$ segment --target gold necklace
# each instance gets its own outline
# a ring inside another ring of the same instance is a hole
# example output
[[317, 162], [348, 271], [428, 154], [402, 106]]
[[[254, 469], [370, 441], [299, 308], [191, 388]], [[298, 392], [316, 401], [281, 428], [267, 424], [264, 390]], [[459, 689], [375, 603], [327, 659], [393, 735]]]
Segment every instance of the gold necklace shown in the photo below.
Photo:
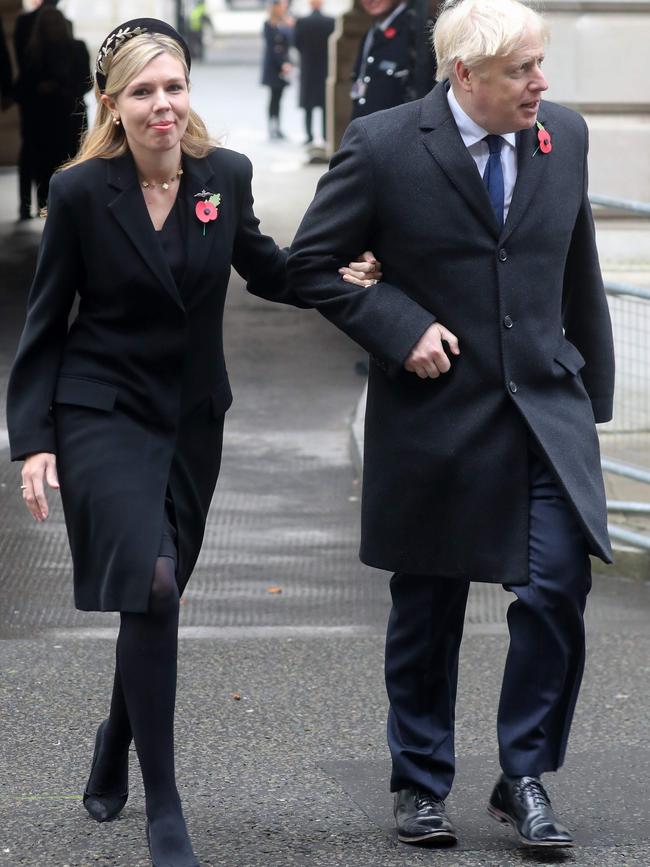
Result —
[[165, 191], [169, 189], [170, 185], [181, 177], [183, 173], [183, 169], [179, 167], [179, 168], [173, 177], [160, 183], [155, 183], [151, 181], [143, 180], [141, 181], [141, 185], [143, 189], [151, 189], [155, 188], [159, 185]]

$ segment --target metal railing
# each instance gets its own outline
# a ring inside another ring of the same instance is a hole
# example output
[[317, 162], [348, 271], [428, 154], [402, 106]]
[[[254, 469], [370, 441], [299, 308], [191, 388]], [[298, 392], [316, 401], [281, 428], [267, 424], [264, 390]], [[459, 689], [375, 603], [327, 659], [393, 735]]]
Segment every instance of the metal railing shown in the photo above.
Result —
[[[639, 461], [647, 462], [647, 469], [624, 460], [603, 457], [601, 463], [604, 472], [645, 485], [650, 484], [650, 290], [615, 281], [605, 281], [605, 290], [610, 299], [610, 307], [615, 335], [617, 370], [617, 388], [615, 402], [614, 421], [605, 427], [605, 439], [624, 438], [624, 447], [617, 450], [630, 453]], [[592, 195], [590, 199], [593, 205], [630, 213], [646, 218], [650, 217], [650, 204], [606, 196]], [[611, 523], [608, 530], [612, 539], [650, 551], [650, 535], [625, 528]], [[650, 516], [650, 502], [645, 501], [609, 499], [607, 505], [609, 513], [643, 516]]]

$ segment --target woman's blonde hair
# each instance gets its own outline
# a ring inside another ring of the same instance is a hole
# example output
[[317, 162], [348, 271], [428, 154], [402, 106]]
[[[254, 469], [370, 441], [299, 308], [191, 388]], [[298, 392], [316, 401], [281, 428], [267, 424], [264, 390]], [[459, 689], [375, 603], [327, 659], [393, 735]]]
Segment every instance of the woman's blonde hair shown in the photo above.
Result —
[[[103, 94], [115, 99], [148, 64], [163, 53], [167, 53], [182, 64], [189, 87], [189, 71], [182, 48], [174, 39], [159, 33], [143, 33], [126, 41], [109, 61], [106, 82]], [[102, 93], [95, 81], [95, 96], [97, 103], [97, 110], [94, 122], [83, 137], [79, 150], [75, 157], [62, 166], [61, 170], [69, 168], [94, 158], [111, 159], [122, 155], [128, 151], [128, 143], [122, 126], [114, 124], [112, 112], [101, 100]], [[181, 149], [184, 154], [195, 157], [204, 157], [219, 144], [209, 136], [205, 123], [197, 113], [190, 108], [187, 128], [181, 140]]]
[[433, 29], [433, 41], [437, 62], [437, 81], [451, 77], [456, 61], [460, 60], [469, 67], [476, 67], [489, 58], [506, 56], [516, 49], [528, 27], [532, 27], [539, 32], [544, 41], [548, 40], [548, 26], [542, 17], [531, 7], [515, 0], [446, 0]]

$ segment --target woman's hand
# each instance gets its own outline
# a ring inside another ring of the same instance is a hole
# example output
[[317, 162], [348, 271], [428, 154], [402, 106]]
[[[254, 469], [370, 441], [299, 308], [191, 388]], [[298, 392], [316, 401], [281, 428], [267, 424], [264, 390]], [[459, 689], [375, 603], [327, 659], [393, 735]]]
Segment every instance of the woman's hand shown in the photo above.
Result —
[[27, 458], [24, 462], [22, 470], [22, 484], [23, 498], [28, 509], [36, 521], [41, 522], [47, 519], [49, 512], [45, 489], [45, 481], [51, 488], [60, 489], [56, 468], [56, 455], [51, 453], [35, 453]]
[[339, 269], [339, 273], [345, 281], [359, 286], [366, 287], [375, 285], [382, 277], [381, 264], [375, 257], [371, 251], [365, 251], [358, 260], [350, 262], [348, 267], [343, 267]]

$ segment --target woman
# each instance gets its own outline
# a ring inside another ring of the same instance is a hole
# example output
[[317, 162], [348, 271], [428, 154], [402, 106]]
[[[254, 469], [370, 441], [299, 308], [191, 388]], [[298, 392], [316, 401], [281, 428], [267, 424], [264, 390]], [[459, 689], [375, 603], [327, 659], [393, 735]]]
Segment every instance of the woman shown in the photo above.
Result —
[[263, 33], [264, 39], [264, 48], [262, 78], [262, 84], [270, 88], [270, 96], [268, 112], [269, 133], [270, 139], [285, 139], [284, 135], [280, 129], [280, 104], [283, 91], [288, 84], [292, 68], [289, 58], [289, 49], [291, 42], [291, 20], [287, 18], [288, 0], [271, 0], [268, 7], [268, 18], [264, 23]]
[[[60, 488], [73, 559], [75, 603], [82, 610], [121, 611], [110, 716], [99, 726], [84, 803], [92, 818], [105, 822], [118, 814], [128, 798], [128, 748], [134, 738], [144, 781], [148, 839], [152, 861], [160, 867], [189, 867], [197, 864], [187, 832], [175, 779], [173, 741], [179, 599], [199, 554], [207, 512], [219, 471], [224, 414], [232, 400], [222, 349], [222, 313], [231, 264], [247, 279], [249, 290], [268, 299], [294, 303], [285, 288], [285, 253], [259, 231], [252, 207], [250, 162], [241, 155], [213, 145], [200, 118], [190, 109], [188, 92], [189, 50], [175, 29], [155, 19], [136, 19], [114, 30], [101, 46], [96, 67], [97, 115], [77, 157], [52, 180], [47, 218], [24, 329], [9, 384], [8, 419], [13, 460], [23, 459], [23, 496], [32, 515], [40, 523], [49, 515], [45, 487]], [[379, 274], [370, 261], [343, 268], [345, 278], [363, 286]], [[68, 316], [76, 295], [80, 296], [77, 316], [68, 330]]]
[[25, 137], [24, 147], [29, 153], [37, 188], [38, 207], [45, 208], [50, 178], [57, 168], [76, 153], [86, 119], [86, 114], [83, 96], [90, 88], [90, 67], [87, 49], [83, 42], [72, 37], [69, 23], [60, 11], [52, 6], [46, 6], [39, 12], [25, 52], [24, 62], [16, 86], [16, 93], [23, 112]]

